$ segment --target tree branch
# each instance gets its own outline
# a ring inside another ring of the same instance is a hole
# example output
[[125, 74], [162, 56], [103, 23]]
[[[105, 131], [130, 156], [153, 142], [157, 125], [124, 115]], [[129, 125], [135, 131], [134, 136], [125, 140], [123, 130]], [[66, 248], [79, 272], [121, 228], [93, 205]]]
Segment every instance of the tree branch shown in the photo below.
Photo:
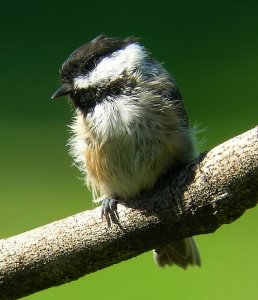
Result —
[[120, 218], [120, 224], [107, 229], [106, 223], [101, 221], [99, 208], [83, 212], [7, 239], [0, 240], [0, 299], [16, 299], [50, 287], [68, 282], [95, 271], [130, 258], [175, 239], [179, 239], [189, 236], [213, 232], [223, 224], [232, 222], [243, 214], [246, 209], [255, 206], [258, 200], [258, 127], [251, 130], [228, 141], [201, 155], [193, 162], [175, 174], [169, 173], [160, 179], [152, 191], [146, 193], [124, 205], [119, 205], [118, 210]]

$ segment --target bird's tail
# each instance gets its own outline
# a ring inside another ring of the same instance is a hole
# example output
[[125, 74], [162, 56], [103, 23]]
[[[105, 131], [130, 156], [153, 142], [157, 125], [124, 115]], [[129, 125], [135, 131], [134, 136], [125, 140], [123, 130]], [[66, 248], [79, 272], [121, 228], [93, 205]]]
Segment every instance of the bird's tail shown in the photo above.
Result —
[[199, 252], [193, 237], [189, 237], [191, 238], [187, 238], [177, 241], [173, 241], [166, 245], [161, 247], [156, 248], [153, 252], [154, 259], [158, 266], [162, 267], [169, 266], [175, 264], [185, 269], [190, 265], [194, 265], [201, 266], [201, 260]]

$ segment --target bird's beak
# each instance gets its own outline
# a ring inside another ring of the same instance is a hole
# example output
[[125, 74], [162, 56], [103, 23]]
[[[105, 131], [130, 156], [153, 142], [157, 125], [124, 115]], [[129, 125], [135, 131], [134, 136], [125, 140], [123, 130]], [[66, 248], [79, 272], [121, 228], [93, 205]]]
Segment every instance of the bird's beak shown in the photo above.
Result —
[[65, 83], [66, 84], [64, 84], [56, 90], [54, 94], [52, 95], [51, 99], [53, 99], [58, 98], [63, 96], [68, 95], [72, 92], [72, 87], [69, 85]]

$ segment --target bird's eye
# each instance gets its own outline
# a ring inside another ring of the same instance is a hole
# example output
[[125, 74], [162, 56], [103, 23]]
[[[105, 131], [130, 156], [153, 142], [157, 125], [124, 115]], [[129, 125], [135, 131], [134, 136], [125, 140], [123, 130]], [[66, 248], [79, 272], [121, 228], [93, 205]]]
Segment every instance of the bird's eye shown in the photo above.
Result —
[[97, 63], [97, 60], [95, 59], [91, 59], [91, 60], [84, 62], [82, 65], [81, 73], [84, 74], [85, 74], [93, 70], [95, 67]]

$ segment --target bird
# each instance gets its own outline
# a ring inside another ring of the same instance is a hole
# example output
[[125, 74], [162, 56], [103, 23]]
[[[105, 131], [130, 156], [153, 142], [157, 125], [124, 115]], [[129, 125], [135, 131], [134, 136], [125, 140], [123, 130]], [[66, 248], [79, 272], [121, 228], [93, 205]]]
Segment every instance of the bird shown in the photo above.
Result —
[[[121, 201], [125, 203], [129, 199], [151, 189], [160, 177], [168, 171], [188, 163], [195, 158], [198, 154], [194, 129], [190, 126], [182, 97], [175, 80], [165, 68], [163, 64], [159, 63], [145, 47], [140, 43], [138, 38], [131, 37], [125, 38], [109, 37], [102, 34], [73, 51], [64, 62], [60, 69], [61, 85], [50, 98], [55, 99], [67, 95], [74, 108], [74, 116], [70, 126], [72, 134], [68, 144], [75, 163], [84, 174], [85, 182], [92, 193], [94, 200], [102, 199], [101, 216], [106, 218], [108, 225], [119, 218], [117, 211], [117, 202]], [[157, 265], [161, 267], [176, 265], [184, 269], [191, 265], [200, 266], [202, 261], [193, 236], [179, 240], [170, 242], [153, 250], [153, 256]]]

